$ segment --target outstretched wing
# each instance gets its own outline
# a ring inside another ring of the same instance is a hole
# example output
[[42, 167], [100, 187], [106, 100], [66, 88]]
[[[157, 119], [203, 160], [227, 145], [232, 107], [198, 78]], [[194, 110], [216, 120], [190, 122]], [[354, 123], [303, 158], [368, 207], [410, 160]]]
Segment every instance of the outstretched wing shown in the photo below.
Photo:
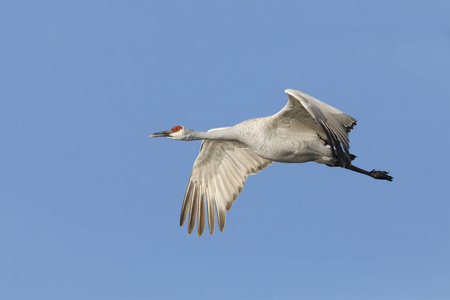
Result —
[[351, 162], [351, 157], [349, 151], [349, 141], [348, 134], [352, 128], [356, 125], [356, 120], [350, 116], [335, 108], [315, 98], [297, 90], [287, 89], [285, 92], [289, 97], [288, 103], [283, 109], [272, 117], [279, 120], [287, 119], [294, 123], [300, 123], [299, 126], [306, 126], [315, 131], [325, 142], [331, 146], [333, 157], [338, 164], [343, 167], [348, 166]]
[[233, 203], [242, 190], [248, 175], [257, 173], [272, 163], [272, 161], [260, 157], [243, 144], [238, 142], [214, 140], [203, 140], [200, 151], [192, 170], [182, 206], [180, 220], [180, 225], [182, 227], [189, 213], [188, 228], [188, 233], [192, 234], [197, 220], [198, 236], [203, 234], [206, 222], [206, 216], [208, 216], [209, 233], [212, 234], [214, 230], [215, 216], [215, 206], [217, 210], [217, 216], [220, 232], [224, 229], [226, 217], [226, 211], [229, 211]]

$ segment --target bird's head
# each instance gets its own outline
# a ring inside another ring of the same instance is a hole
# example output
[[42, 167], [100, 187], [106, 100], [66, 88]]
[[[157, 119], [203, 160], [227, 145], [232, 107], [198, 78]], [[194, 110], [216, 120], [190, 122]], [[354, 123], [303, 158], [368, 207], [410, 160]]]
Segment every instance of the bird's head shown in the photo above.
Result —
[[190, 135], [191, 131], [191, 130], [182, 126], [178, 125], [177, 125], [168, 130], [155, 133], [154, 133], [148, 136], [151, 137], [166, 137], [171, 139], [178, 140], [188, 141], [192, 140], [192, 136]]

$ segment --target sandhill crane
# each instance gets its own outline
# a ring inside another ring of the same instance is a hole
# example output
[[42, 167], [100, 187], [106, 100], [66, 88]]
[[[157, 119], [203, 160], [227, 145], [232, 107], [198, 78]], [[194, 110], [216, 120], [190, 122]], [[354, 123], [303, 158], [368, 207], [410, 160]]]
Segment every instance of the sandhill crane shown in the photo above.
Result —
[[212, 129], [207, 132], [198, 132], [179, 125], [165, 131], [154, 133], [149, 137], [164, 137], [182, 141], [203, 140], [199, 154], [193, 166], [181, 210], [180, 225], [182, 227], [189, 213], [188, 234], [192, 233], [197, 221], [198, 236], [203, 235], [207, 216], [210, 235], [214, 230], [216, 209], [220, 232], [224, 230], [226, 215], [242, 190], [248, 175], [256, 174], [274, 162], [297, 163], [312, 161], [332, 167], [340, 167], [361, 173], [377, 179], [393, 181], [386, 171], [366, 171], [352, 165], [351, 161], [357, 156], [349, 153], [349, 142], [348, 133], [356, 124], [356, 120], [343, 112], [300, 91], [287, 88], [288, 102], [284, 108], [274, 115], [261, 118], [250, 119], [233, 126]]

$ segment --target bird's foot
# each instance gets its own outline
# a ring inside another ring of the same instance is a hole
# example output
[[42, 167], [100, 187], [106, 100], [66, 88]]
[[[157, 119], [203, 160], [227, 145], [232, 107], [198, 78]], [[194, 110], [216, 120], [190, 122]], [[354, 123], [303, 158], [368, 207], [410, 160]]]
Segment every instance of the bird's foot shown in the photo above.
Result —
[[387, 171], [382, 171], [373, 169], [370, 173], [370, 176], [376, 179], [386, 180], [391, 181], [393, 180], [393, 177], [388, 175], [390, 173]]

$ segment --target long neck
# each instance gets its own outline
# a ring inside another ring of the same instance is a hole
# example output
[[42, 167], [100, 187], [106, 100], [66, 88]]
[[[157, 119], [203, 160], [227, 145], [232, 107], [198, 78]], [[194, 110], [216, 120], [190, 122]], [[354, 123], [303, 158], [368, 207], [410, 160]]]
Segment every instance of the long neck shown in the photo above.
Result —
[[191, 132], [191, 136], [196, 140], [218, 140], [237, 141], [239, 137], [234, 127], [225, 127], [223, 128], [218, 128], [209, 130], [211, 131], [205, 132], [193, 131]]

